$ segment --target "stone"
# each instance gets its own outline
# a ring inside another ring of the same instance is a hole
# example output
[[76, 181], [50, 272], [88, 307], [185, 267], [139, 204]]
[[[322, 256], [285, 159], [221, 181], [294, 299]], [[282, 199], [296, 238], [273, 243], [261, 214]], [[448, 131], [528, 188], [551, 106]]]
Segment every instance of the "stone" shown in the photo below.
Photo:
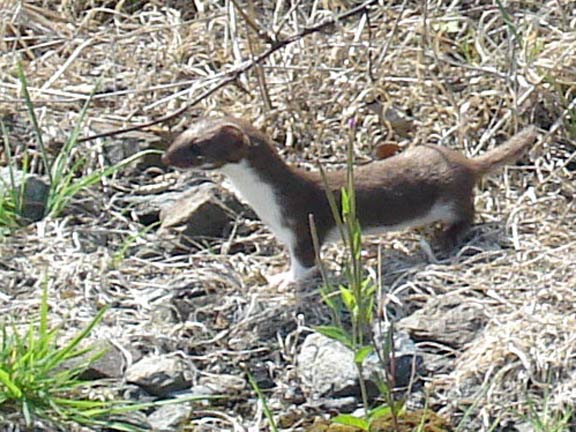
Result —
[[145, 187], [141, 190], [122, 198], [122, 205], [130, 210], [133, 215], [137, 217], [140, 223], [147, 226], [158, 223], [161, 210], [177, 201], [186, 191], [194, 188], [203, 183], [211, 183], [209, 179], [205, 177], [194, 177], [186, 179], [175, 185], [171, 177], [163, 176], [158, 180], [155, 180], [152, 185]]
[[208, 392], [204, 394], [237, 394], [244, 390], [246, 386], [246, 380], [240, 376], [228, 374], [212, 374], [200, 378], [199, 381], [199, 386], [192, 390], [198, 391], [200, 388], [202, 385]]
[[[42, 219], [45, 215], [47, 211], [46, 207], [50, 189], [49, 185], [39, 177], [35, 175], [29, 174], [17, 169], [9, 167], [4, 167], [0, 169], [0, 195], [5, 195], [13, 186], [19, 193], [24, 181], [23, 192], [23, 199], [22, 210], [20, 216], [26, 221], [36, 222]], [[12, 178], [14, 182], [12, 186]]]
[[[406, 387], [413, 383], [417, 374], [424, 371], [424, 359], [422, 354], [418, 353], [414, 342], [408, 333], [395, 326], [394, 331], [393, 345], [394, 351], [393, 355], [388, 355], [389, 362], [387, 365], [392, 380], [391, 384], [393, 388]], [[373, 330], [374, 339], [379, 351], [383, 353], [388, 340], [389, 325], [385, 323], [374, 323]], [[365, 359], [365, 366], [368, 371], [378, 371], [381, 367], [381, 361], [376, 353], [372, 353]]]
[[160, 232], [165, 231], [170, 228], [176, 228], [180, 235], [187, 237], [223, 237], [224, 233], [230, 226], [235, 217], [234, 214], [225, 204], [216, 185], [209, 183], [203, 183], [186, 192], [176, 199], [173, 203], [163, 206], [160, 212]]
[[171, 191], [158, 194], [146, 195], [139, 195], [127, 196], [125, 200], [127, 206], [130, 207], [133, 213], [141, 224], [148, 226], [158, 222], [160, 213], [162, 208], [168, 206], [176, 201], [182, 194], [182, 192]]
[[339, 342], [318, 333], [313, 333], [307, 336], [301, 348], [297, 358], [298, 370], [298, 374], [304, 385], [310, 389], [313, 394], [322, 396], [328, 394], [340, 393], [343, 389], [355, 387], [357, 376], [357, 370], [354, 364], [354, 356], [352, 351]]
[[[98, 340], [92, 343], [89, 342], [86, 346], [89, 350], [81, 355], [67, 360], [57, 370], [68, 370], [77, 368], [81, 366], [85, 368], [78, 373], [78, 378], [82, 380], [91, 381], [102, 379], [119, 379], [123, 377], [126, 361], [123, 352], [114, 345], [105, 340]], [[85, 364], [98, 355], [100, 355], [99, 359], [94, 360], [86, 367]]]
[[110, 165], [114, 165], [118, 164], [142, 150], [142, 144], [144, 137], [132, 138], [125, 136], [122, 139], [113, 141], [102, 146], [106, 164]]
[[187, 236], [221, 237], [240, 213], [254, 217], [253, 211], [238, 200], [233, 193], [204, 178], [194, 178], [179, 186], [177, 190], [166, 191], [158, 194], [134, 195], [125, 198], [125, 206], [129, 208], [142, 224], [149, 226], [160, 221], [161, 223], [160, 233], [169, 231], [172, 227], [183, 232]]
[[85, 380], [92, 380], [112, 378], [122, 378], [126, 363], [123, 353], [116, 347], [112, 344], [106, 341], [99, 341], [90, 352], [84, 356], [89, 358], [89, 357], [103, 350], [104, 350], [104, 354], [80, 374], [79, 378]]
[[133, 364], [127, 369], [125, 377], [127, 382], [133, 383], [141, 387], [150, 394], [161, 397], [167, 397], [180, 390], [188, 389], [191, 385], [191, 381], [182, 361], [177, 358], [157, 355], [152, 355], [143, 358], [139, 361]]
[[178, 403], [176, 399], [173, 404], [163, 405], [157, 409], [148, 416], [148, 422], [152, 429], [153, 430], [159, 432], [170, 432], [180, 430], [181, 425], [190, 418], [192, 411], [190, 404], [186, 403]]
[[346, 413], [351, 412], [358, 406], [358, 399], [353, 396], [345, 396], [347, 397], [333, 398], [323, 398], [315, 400], [312, 407], [322, 410], [342, 412]]
[[487, 322], [487, 317], [483, 310], [483, 306], [457, 294], [448, 294], [431, 298], [422, 308], [411, 315], [402, 319], [397, 323], [396, 328], [408, 332], [414, 340], [432, 341], [447, 345], [453, 348], [458, 348], [475, 339], [482, 330]]
[[[297, 359], [299, 376], [303, 384], [316, 396], [344, 397], [349, 396], [359, 396], [358, 371], [354, 362], [354, 355], [353, 351], [338, 341], [317, 333], [313, 333], [307, 336], [301, 348]], [[389, 356], [392, 361], [387, 366], [392, 373], [392, 387], [396, 388], [408, 386], [414, 379], [414, 374], [421, 370], [423, 361], [421, 356], [417, 355], [415, 345], [405, 333], [395, 331], [394, 340], [394, 355]], [[377, 383], [384, 380], [385, 374], [382, 363], [375, 351], [366, 357], [363, 364], [363, 374], [366, 381], [369, 396], [373, 397], [379, 394]], [[375, 339], [381, 352], [385, 335], [383, 331], [381, 337], [375, 329]]]

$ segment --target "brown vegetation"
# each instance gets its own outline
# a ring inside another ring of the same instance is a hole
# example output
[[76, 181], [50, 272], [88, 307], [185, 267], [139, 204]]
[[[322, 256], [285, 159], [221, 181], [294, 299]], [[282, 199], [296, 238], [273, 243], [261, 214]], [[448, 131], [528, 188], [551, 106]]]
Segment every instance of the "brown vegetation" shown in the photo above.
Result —
[[[570, 1], [410, 0], [375, 3], [369, 10], [284, 46], [245, 73], [237, 70], [270, 47], [271, 39], [283, 40], [361, 3], [340, 1], [135, 1], [131, 2], [50, 0], [0, 3], [0, 117], [16, 150], [15, 162], [22, 163], [26, 154], [34, 171], [40, 158], [20, 89], [15, 66], [20, 58], [49, 151], [56, 153], [75, 125], [82, 106], [96, 88], [81, 135], [89, 136], [160, 118], [177, 110], [231, 75], [236, 78], [180, 115], [148, 129], [82, 142], [73, 156], [89, 158], [83, 169], [92, 170], [133, 151], [133, 147], [160, 146], [200, 115], [227, 114], [250, 119], [274, 138], [285, 159], [311, 167], [319, 160], [327, 169], [344, 164], [347, 140], [354, 139], [359, 162], [366, 160], [381, 143], [398, 143], [402, 147], [431, 141], [475, 155], [495, 146], [525, 125], [536, 124], [543, 135], [521, 163], [483, 181], [476, 196], [477, 222], [465, 246], [444, 260], [433, 260], [420, 232], [395, 233], [366, 239], [367, 264], [375, 273], [377, 250], [382, 247], [382, 291], [391, 318], [402, 319], [436, 298], [455, 295], [482, 311], [485, 320], [473, 339], [457, 347], [422, 337], [419, 348], [444, 363], [427, 378], [422, 401], [457, 426], [468, 409], [467, 430], [488, 430], [492, 424], [522, 424], [532, 409], [564, 412], [576, 404], [576, 215], [574, 206], [576, 159], [576, 17]], [[51, 318], [73, 332], [105, 305], [112, 305], [94, 336], [142, 353], [174, 353], [194, 365], [197, 383], [214, 375], [241, 375], [247, 370], [274, 382], [268, 394], [274, 414], [297, 411], [296, 429], [319, 413], [301, 395], [293, 360], [303, 328], [292, 318], [294, 296], [271, 289], [261, 276], [279, 271], [287, 256], [260, 222], [239, 218], [229, 237], [200, 243], [185, 254], [177, 254], [152, 230], [146, 231], [126, 205], [127, 197], [152, 191], [175, 174], [165, 176], [154, 160], [124, 171], [76, 199], [62, 217], [46, 219], [19, 230], [0, 241], [0, 317], [34, 318], [43, 277], [49, 281]], [[265, 424], [249, 385], [197, 412], [188, 430], [201, 423], [225, 430]], [[314, 288], [310, 286], [304, 323], [311, 326], [329, 319]], [[327, 247], [328, 263], [337, 275], [339, 246]], [[117, 255], [129, 243], [124, 257]]]

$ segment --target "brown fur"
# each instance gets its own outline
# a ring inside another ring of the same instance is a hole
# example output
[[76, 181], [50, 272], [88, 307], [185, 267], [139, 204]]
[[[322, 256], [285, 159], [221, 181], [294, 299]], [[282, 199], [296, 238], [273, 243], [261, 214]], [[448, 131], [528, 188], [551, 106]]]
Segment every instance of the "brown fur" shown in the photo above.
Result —
[[[417, 146], [397, 155], [355, 168], [355, 182], [357, 214], [362, 228], [397, 226], [426, 216], [436, 204], [447, 204], [452, 212], [450, 220], [437, 220], [446, 224], [445, 231], [447, 242], [453, 243], [472, 222], [474, 217], [473, 189], [480, 177], [502, 165], [517, 159], [536, 136], [536, 128], [530, 125], [501, 146], [476, 158], [468, 159], [458, 152], [438, 145]], [[315, 259], [309, 224], [309, 214], [313, 215], [321, 245], [335, 225], [326, 195], [324, 183], [319, 173], [306, 171], [284, 163], [267, 137], [248, 123], [239, 119], [225, 117], [202, 119], [176, 139], [163, 156], [165, 164], [181, 168], [193, 168], [208, 164], [209, 168], [217, 168], [246, 159], [262, 181], [274, 185], [275, 196], [282, 208], [283, 223], [296, 234], [297, 244], [292, 245], [294, 257], [306, 267], [313, 267]], [[327, 182], [340, 206], [340, 189], [346, 185], [346, 170], [327, 172]]]

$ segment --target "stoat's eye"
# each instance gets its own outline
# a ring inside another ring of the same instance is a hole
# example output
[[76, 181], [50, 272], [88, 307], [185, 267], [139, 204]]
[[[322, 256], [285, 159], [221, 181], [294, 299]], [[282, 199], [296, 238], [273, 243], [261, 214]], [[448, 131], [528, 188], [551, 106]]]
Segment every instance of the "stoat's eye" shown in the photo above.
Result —
[[190, 146], [188, 149], [189, 156], [190, 155], [194, 157], [202, 157], [200, 149], [196, 146]]
[[202, 164], [204, 163], [206, 158], [201, 149], [197, 146], [191, 146], [189, 149], [189, 157], [196, 161], [197, 164]]

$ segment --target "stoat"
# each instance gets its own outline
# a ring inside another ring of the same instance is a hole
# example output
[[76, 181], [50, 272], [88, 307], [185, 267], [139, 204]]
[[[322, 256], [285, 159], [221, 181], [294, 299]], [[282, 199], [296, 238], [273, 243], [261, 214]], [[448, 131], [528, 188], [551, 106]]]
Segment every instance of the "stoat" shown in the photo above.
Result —
[[[337, 227], [326, 195], [324, 182], [319, 172], [311, 172], [289, 165], [283, 161], [266, 135], [244, 120], [230, 117], [200, 118], [193, 126], [178, 136], [165, 152], [162, 159], [165, 164], [183, 169], [218, 170], [228, 177], [237, 191], [281, 242], [288, 246], [291, 262], [290, 270], [284, 282], [302, 281], [315, 269], [315, 255], [309, 223], [312, 214], [320, 244], [337, 239]], [[368, 234], [421, 226], [438, 222], [444, 225], [443, 235], [448, 243], [454, 243], [471, 224], [474, 217], [474, 186], [482, 176], [518, 158], [537, 136], [537, 129], [530, 125], [512, 137], [502, 145], [470, 160], [457, 151], [436, 145], [422, 145], [411, 148], [399, 154], [354, 168], [357, 217], [364, 232]], [[328, 185], [340, 206], [341, 190], [346, 184], [346, 170], [326, 172]]]

